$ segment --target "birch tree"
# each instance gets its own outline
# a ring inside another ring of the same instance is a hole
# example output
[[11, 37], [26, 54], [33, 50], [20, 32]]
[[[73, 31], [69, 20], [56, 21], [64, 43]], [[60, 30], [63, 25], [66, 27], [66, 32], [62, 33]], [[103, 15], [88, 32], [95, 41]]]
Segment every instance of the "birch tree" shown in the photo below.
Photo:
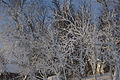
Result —
[[[105, 8], [104, 10], [105, 10], [100, 18], [101, 18], [100, 30], [98, 31], [100, 31], [99, 34], [101, 34], [101, 38], [100, 37], [99, 35], [99, 39], [101, 39], [101, 42], [104, 44], [104, 47], [101, 48], [101, 52], [104, 52], [103, 56], [103, 60], [105, 60], [105, 62], [108, 62], [110, 66], [110, 71], [112, 70], [113, 72], [114, 70], [117, 76], [113, 78], [116, 80], [119, 79], [119, 68], [118, 70], [119, 65], [119, 59], [120, 61], [119, 54], [118, 44], [119, 42], [119, 36], [116, 35], [119, 34], [119, 21], [118, 17], [119, 19], [119, 8], [118, 10], [117, 8], [118, 12], [116, 13], [115, 9], [116, 3], [119, 7], [119, 1], [117, 2], [113, 2], [115, 1], [108, 0], [108, 3], [107, 0], [105, 0], [104, 3], [107, 2], [106, 5], [113, 4], [114, 4], [114, 6], [110, 6], [114, 8], [112, 10], [110, 7], [106, 6], [108, 8], [108, 12]], [[118, 15], [118, 16], [114, 15], [117, 14]], [[107, 17], [105, 20], [105, 16]], [[114, 69], [112, 68], [114, 65]], [[116, 62], [117, 60], [118, 62]], [[117, 74], [116, 72], [117, 70]], [[110, 61], [107, 61], [108, 60]]]

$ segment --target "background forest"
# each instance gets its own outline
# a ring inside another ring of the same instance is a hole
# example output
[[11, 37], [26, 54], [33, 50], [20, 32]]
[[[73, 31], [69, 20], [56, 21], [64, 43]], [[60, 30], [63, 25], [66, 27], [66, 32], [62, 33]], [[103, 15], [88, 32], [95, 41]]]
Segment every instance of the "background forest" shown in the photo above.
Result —
[[[94, 76], [94, 79], [97, 80], [96, 75], [103, 75], [107, 73], [111, 73], [111, 80], [120, 80], [120, 0], [78, 0], [21, 0], [0, 0], [0, 80], [53, 80], [49, 78], [52, 76], [56, 76], [56, 80], [81, 80], [86, 77], [90, 76]], [[101, 8], [95, 10], [94, 2], [101, 6]], [[12, 69], [9, 70], [10, 64], [12, 64]], [[99, 12], [99, 14], [95, 13]]]

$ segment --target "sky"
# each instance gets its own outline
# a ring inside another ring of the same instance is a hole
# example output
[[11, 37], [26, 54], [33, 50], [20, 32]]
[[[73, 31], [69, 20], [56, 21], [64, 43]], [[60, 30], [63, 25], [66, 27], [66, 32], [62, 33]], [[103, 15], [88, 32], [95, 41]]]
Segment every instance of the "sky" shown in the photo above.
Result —
[[[96, 0], [91, 0], [91, 1], [92, 5], [91, 4], [92, 9], [91, 7], [92, 11], [92, 14], [95, 14], [91, 16], [95, 16], [94, 15], [97, 17], [98, 17], [100, 13], [100, 11], [99, 11], [101, 7], [99, 3], [96, 2]], [[6, 16], [7, 17], [5, 17], [4, 13], [3, 15], [1, 10], [2, 10], [1, 8], [0, 13], [0, 34], [5, 27], [5, 24], [9, 22], [7, 22], [8, 17]], [[80, 7], [78, 6], [81, 0], [73, 0], [74, 7], [77, 9]], [[44, 0], [45, 4], [47, 4], [49, 7], [49, 5], [52, 6], [52, 0]], [[2, 44], [0, 40], [0, 49], [2, 46]], [[63, 0], [58, 0], [61, 2]], [[90, 1], [90, 0], [86, 0], [86, 1]], [[6, 18], [4, 18], [2, 17], [4, 17]], [[83, 0], [83, 1], [84, 1], [85, 0]]]
[[[100, 4], [96, 3], [96, 1], [95, 0], [91, 0], [92, 2], [91, 1], [92, 5], [92, 13], [96, 15], [97, 16], [99, 16], [99, 12], [100, 14], [99, 10], [100, 6], [101, 8]], [[0, 34], [3, 28], [4, 28], [4, 24], [8, 23], [7, 22], [7, 16], [6, 18], [2, 18], [3, 15], [4, 17], [4, 13], [2, 16], [0, 13]], [[9, 64], [6, 66], [8, 67], [8, 71], [10, 71], [10, 72], [14, 70], [17, 70], [17, 66]], [[76, 9], [78, 9], [78, 5], [80, 2], [80, 0], [73, 0], [73, 2], [75, 6]], [[44, 0], [47, 5], [52, 5], [51, 1], [53, 0]], [[0, 49], [2, 47], [2, 43], [0, 41]], [[62, 0], [60, 0], [60, 1], [61, 1]], [[87, 1], [88, 1], [89, 0], [87, 0]], [[0, 9], [0, 11], [1, 11], [1, 10]]]
[[[100, 14], [100, 11], [102, 7], [100, 3], [96, 2], [96, 0], [71, 0], [73, 1], [73, 5], [77, 11], [78, 7], [79, 9], [79, 4], [81, 4], [81, 1], [91, 2], [92, 6], [91, 4], [92, 15], [92, 19], [93, 18], [95, 17], [98, 18]], [[53, 5], [52, 2], [52, 0], [44, 0], [46, 4], [50, 6]], [[64, 0], [57, 0], [61, 2]], [[96, 21], [96, 20], [95, 19], [95, 21]]]
[[[99, 3], [96, 2], [96, 0], [86, 0], [87, 1], [91, 1], [92, 5], [91, 8], [92, 6], [92, 13], [98, 17], [100, 13], [100, 11], [99, 11], [101, 7]], [[4, 13], [3, 15], [1, 10], [3, 9], [0, 9], [0, 33], [1, 31], [4, 26], [5, 23], [6, 25], [7, 21], [7, 17], [3, 18], [1, 17], [4, 17]], [[78, 6], [81, 0], [77, 0], [73, 0], [74, 7], [77, 9], [78, 9]], [[45, 4], [49, 5], [47, 6], [52, 6], [52, 0], [44, 0]], [[63, 0], [58, 0], [61, 2]], [[85, 0], [82, 0], [83, 1]]]

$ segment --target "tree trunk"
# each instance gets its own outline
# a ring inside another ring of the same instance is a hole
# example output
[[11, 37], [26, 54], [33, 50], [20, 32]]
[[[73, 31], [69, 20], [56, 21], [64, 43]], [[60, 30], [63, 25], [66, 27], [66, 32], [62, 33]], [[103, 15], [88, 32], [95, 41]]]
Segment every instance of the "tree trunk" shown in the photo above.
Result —
[[28, 75], [25, 75], [23, 79], [23, 80], [27, 80]]

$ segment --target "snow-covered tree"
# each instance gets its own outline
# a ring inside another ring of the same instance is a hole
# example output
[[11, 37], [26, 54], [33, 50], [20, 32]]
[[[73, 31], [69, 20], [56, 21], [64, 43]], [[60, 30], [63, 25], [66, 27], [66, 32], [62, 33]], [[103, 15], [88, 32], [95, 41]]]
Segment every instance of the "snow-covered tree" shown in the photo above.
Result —
[[72, 80], [79, 79], [86, 77], [90, 75], [94, 75], [94, 78], [97, 79], [96, 74], [103, 74], [109, 72], [116, 74], [116, 80], [119, 78], [119, 72], [120, 60], [119, 56], [120, 48], [120, 37], [119, 35], [120, 31], [120, 27], [116, 21], [117, 19], [115, 15], [117, 12], [114, 13], [114, 10], [111, 11], [106, 0], [100, 0], [102, 1], [96, 0], [101, 4], [102, 4], [104, 8], [104, 12], [100, 14], [99, 19], [99, 23], [96, 24], [96, 19], [92, 17], [92, 12], [90, 8], [90, 4], [83, 2], [84, 4], [80, 4], [79, 9], [75, 9], [72, 0], [65, 0], [61, 1], [57, 0], [52, 0], [53, 5], [49, 6], [42, 0], [1, 0], [0, 2], [2, 7], [0, 7], [4, 13], [3, 15], [8, 16], [8, 17], [4, 26], [5, 26], [0, 33], [0, 41], [3, 45], [0, 51], [0, 70], [6, 71], [6, 64], [15, 64], [19, 66], [18, 73], [22, 76], [23, 80], [34, 80], [41, 79], [45, 80], [52, 79], [51, 75], [58, 80], [69, 80], [74, 79]]

